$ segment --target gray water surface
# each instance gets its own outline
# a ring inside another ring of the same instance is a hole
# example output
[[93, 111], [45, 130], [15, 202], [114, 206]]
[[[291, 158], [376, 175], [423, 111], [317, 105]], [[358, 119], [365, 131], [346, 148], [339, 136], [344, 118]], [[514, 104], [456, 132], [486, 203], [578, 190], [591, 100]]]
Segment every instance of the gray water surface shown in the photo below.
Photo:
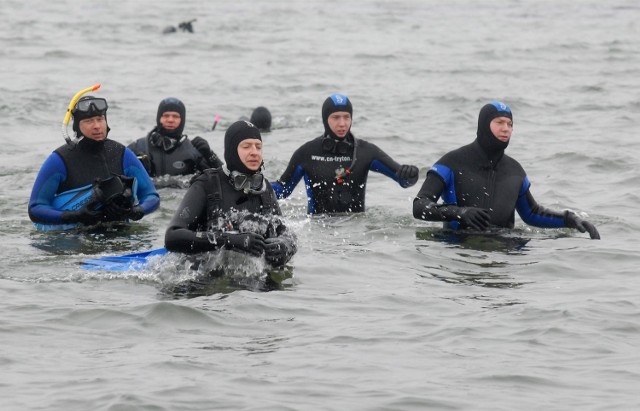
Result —
[[[640, 6], [634, 1], [504, 1], [482, 4], [472, 1], [256, 1], [108, 2], [98, 3], [3, 0], [0, 10], [0, 195], [0, 309], [0, 408], [6, 410], [631, 410], [640, 408], [639, 216]], [[179, 260], [157, 262], [147, 270], [110, 273], [83, 270], [79, 264], [84, 258], [161, 248], [166, 227], [185, 189], [160, 188], [161, 208], [124, 233], [44, 233], [35, 231], [27, 216], [27, 202], [37, 172], [49, 153], [63, 142], [60, 129], [67, 104], [77, 90], [102, 83], [96, 94], [109, 99], [110, 137], [127, 145], [153, 128], [158, 101], [167, 96], [179, 97], [187, 104], [187, 134], [206, 138], [220, 156], [225, 127], [260, 104], [269, 107], [274, 117], [273, 132], [264, 135], [267, 178], [277, 180], [297, 146], [321, 133], [320, 107], [325, 98], [336, 91], [348, 94], [354, 105], [353, 133], [378, 145], [400, 163], [420, 166], [419, 185], [404, 190], [383, 175], [369, 175], [366, 214], [308, 218], [302, 185], [280, 206], [299, 239], [299, 252], [291, 262], [280, 290], [260, 292], [262, 262], [244, 259], [239, 288], [228, 284], [198, 296], [173, 295], [165, 287], [186, 271]], [[412, 219], [411, 204], [428, 169], [441, 155], [474, 139], [478, 111], [487, 101], [504, 100], [514, 111], [514, 134], [507, 152], [525, 166], [536, 201], [549, 208], [576, 210], [599, 227], [601, 242], [571, 230], [544, 230], [526, 226], [517, 218], [515, 231], [498, 235], [452, 236], [437, 225]], [[195, 18], [194, 33], [161, 34], [164, 27]], [[209, 131], [216, 113], [222, 117], [216, 131]]]

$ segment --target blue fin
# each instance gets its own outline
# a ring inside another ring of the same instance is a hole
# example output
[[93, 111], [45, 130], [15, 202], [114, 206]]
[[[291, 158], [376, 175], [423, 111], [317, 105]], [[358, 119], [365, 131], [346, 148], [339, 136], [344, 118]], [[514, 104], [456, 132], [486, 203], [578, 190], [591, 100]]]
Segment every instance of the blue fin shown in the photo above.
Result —
[[161, 255], [165, 255], [167, 253], [167, 249], [163, 247], [158, 249], [118, 256], [103, 256], [96, 259], [86, 259], [82, 261], [81, 265], [84, 269], [91, 270], [120, 271], [138, 271], [144, 269], [149, 257]]

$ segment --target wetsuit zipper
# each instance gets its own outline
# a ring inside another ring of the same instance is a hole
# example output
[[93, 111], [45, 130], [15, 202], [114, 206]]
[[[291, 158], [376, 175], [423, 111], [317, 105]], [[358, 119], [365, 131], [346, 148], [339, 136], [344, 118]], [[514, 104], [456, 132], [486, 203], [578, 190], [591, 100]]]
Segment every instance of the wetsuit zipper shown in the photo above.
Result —
[[485, 208], [490, 210], [492, 205], [491, 198], [493, 198], [495, 185], [495, 176], [496, 178], [495, 165], [490, 161], [490, 165], [488, 178], [485, 196], [483, 203]]

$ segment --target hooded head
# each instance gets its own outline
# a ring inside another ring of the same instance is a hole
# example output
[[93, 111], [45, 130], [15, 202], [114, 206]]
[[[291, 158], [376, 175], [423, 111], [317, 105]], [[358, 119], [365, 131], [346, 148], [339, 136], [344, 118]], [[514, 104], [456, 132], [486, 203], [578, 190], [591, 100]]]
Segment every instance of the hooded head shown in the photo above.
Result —
[[498, 117], [506, 117], [513, 120], [511, 109], [504, 103], [497, 101], [493, 101], [482, 107], [479, 114], [477, 132], [477, 141], [489, 157], [493, 159], [502, 155], [505, 149], [507, 148], [509, 141], [504, 142], [499, 140], [492, 132], [490, 128], [490, 124], [492, 120]]
[[328, 119], [331, 114], [337, 112], [348, 112], [353, 118], [353, 111], [351, 103], [347, 96], [342, 94], [333, 94], [326, 99], [323, 104], [322, 109], [322, 119], [325, 131], [325, 136], [329, 136], [335, 139], [339, 138], [331, 129], [328, 123]]
[[[173, 97], [169, 97], [162, 100], [159, 105], [156, 119], [158, 132], [163, 135], [174, 138], [179, 139], [182, 135], [185, 126], [186, 118], [186, 109], [182, 101]], [[181, 121], [178, 127], [173, 130], [168, 130], [164, 128], [160, 122], [160, 119], [165, 112], [176, 112], [180, 114]]]
[[252, 113], [250, 120], [250, 122], [254, 124], [260, 131], [270, 132], [272, 120], [271, 114], [267, 108], [260, 106], [255, 109]]
[[[104, 115], [106, 123], [106, 117], [108, 106], [106, 100], [103, 98], [98, 98], [91, 96], [82, 96], [76, 103], [72, 111], [73, 121], [73, 130], [76, 134], [79, 137], [83, 136], [80, 130], [79, 124], [81, 120], [87, 119], [92, 117]], [[107, 135], [110, 130], [107, 122]]]
[[238, 146], [244, 139], [257, 139], [262, 141], [261, 135], [259, 130], [255, 125], [248, 121], [240, 120], [232, 124], [225, 132], [224, 149], [224, 155], [226, 166], [229, 171], [237, 171], [246, 174], [253, 174], [260, 171], [253, 171], [248, 169], [241, 160], [238, 154]]

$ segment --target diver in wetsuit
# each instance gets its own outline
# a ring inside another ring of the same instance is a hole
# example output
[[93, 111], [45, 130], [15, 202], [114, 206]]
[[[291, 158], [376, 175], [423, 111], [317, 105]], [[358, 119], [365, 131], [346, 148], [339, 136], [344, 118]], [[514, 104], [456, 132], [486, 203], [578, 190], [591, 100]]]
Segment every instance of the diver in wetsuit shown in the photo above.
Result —
[[66, 229], [75, 227], [79, 224], [92, 225], [102, 222], [132, 220], [138, 220], [157, 209], [159, 205], [159, 196], [151, 180], [143, 166], [133, 153], [120, 143], [107, 138], [109, 130], [106, 115], [108, 106], [105, 99], [86, 96], [79, 99], [72, 111], [73, 125], [78, 141], [65, 144], [56, 149], [47, 159], [40, 170], [33, 187], [28, 207], [29, 216], [39, 229]]
[[[513, 117], [510, 108], [501, 102], [492, 102], [483, 106], [479, 114], [476, 140], [470, 144], [447, 153], [433, 165], [413, 203], [413, 214], [415, 218], [430, 221], [443, 221], [446, 227], [454, 229], [462, 228], [481, 231], [493, 227], [514, 228], [514, 209], [525, 223], [538, 227], [555, 228], [564, 227], [577, 229], [581, 232], [587, 231], [592, 239], [600, 239], [599, 233], [593, 224], [581, 219], [574, 213], [568, 210], [560, 212], [547, 209], [537, 204], [530, 191], [530, 183], [522, 166], [514, 159], [504, 153], [509, 143], [513, 129]], [[441, 196], [443, 201], [441, 204], [436, 203]]]
[[418, 167], [411, 165], [400, 165], [374, 144], [355, 137], [351, 132], [353, 106], [347, 96], [335, 93], [326, 99], [322, 107], [322, 118], [324, 126], [324, 134], [306, 143], [295, 151], [287, 167], [279, 179], [272, 184], [278, 198], [288, 198], [300, 180], [304, 177], [308, 201], [308, 214], [325, 213], [358, 212], [365, 211], [366, 184], [369, 171], [379, 172], [391, 178], [404, 188], [414, 185], [418, 179]]
[[170, 251], [192, 254], [224, 248], [244, 252], [258, 257], [264, 253], [267, 261], [274, 266], [281, 266], [291, 259], [297, 250], [295, 234], [284, 223], [276, 197], [270, 185], [261, 172], [263, 163], [262, 154], [262, 138], [260, 132], [252, 123], [245, 121], [237, 121], [228, 128], [225, 134], [225, 167], [205, 170], [202, 174], [195, 176], [193, 182], [176, 211], [165, 233], [165, 247]]
[[211, 149], [206, 140], [199, 136], [190, 140], [187, 135], [183, 135], [186, 119], [186, 109], [182, 101], [176, 98], [169, 97], [162, 100], [158, 107], [156, 119], [156, 126], [150, 131], [146, 137], [139, 138], [128, 146], [138, 157], [145, 166], [151, 177], [156, 177], [164, 175], [186, 175], [209, 168], [221, 167], [222, 163], [216, 154]]

